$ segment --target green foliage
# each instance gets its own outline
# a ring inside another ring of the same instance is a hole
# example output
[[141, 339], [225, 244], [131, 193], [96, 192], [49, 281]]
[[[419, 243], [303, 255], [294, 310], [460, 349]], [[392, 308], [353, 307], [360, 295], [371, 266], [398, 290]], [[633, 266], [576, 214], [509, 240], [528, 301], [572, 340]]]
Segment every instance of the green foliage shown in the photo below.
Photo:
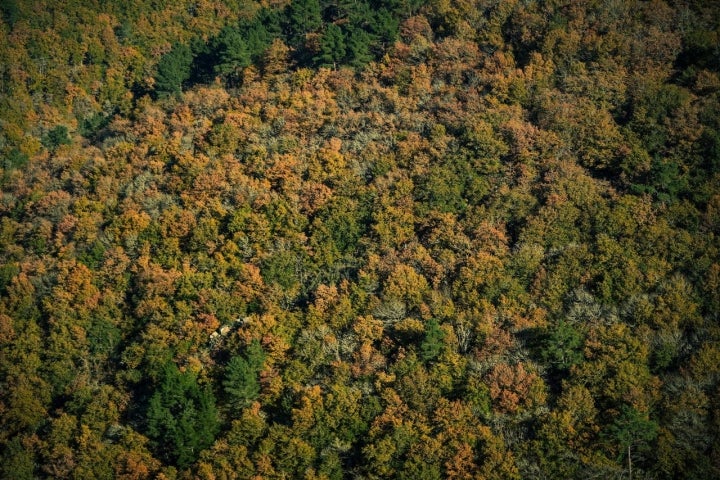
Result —
[[325, 28], [320, 41], [320, 52], [313, 60], [322, 67], [336, 68], [338, 64], [343, 60], [346, 54], [345, 38], [341, 29], [334, 24], [330, 24]]
[[420, 355], [423, 361], [428, 362], [435, 360], [441, 352], [443, 348], [443, 342], [445, 335], [436, 319], [430, 319], [425, 326], [425, 334], [420, 346]]
[[7, 445], [0, 456], [2, 460], [0, 470], [3, 474], [3, 478], [10, 478], [20, 480], [30, 480], [36, 478], [34, 471], [34, 459], [31, 451], [23, 446], [19, 437], [14, 437]]
[[5, 292], [7, 287], [11, 284], [12, 279], [19, 273], [19, 269], [17, 265], [13, 263], [6, 264], [0, 265], [0, 292]]
[[17, 0], [4, 0], [0, 5], [0, 11], [2, 11], [2, 15], [5, 22], [12, 28], [16, 22], [20, 19], [20, 8]]
[[349, 31], [346, 39], [347, 55], [350, 65], [358, 69], [363, 67], [373, 59], [373, 56], [371, 52], [371, 47], [373, 40], [370, 34], [361, 28], [354, 28]]
[[268, 9], [262, 9], [254, 18], [252, 21], [241, 22], [239, 28], [247, 42], [252, 60], [257, 63], [261, 60], [264, 53], [271, 44], [273, 40], [282, 37], [281, 18], [278, 12]]
[[293, 2], [288, 6], [286, 15], [290, 32], [290, 44], [294, 46], [299, 47], [304, 44], [306, 34], [318, 31], [322, 25], [322, 12], [319, 0], [299, 0]]
[[263, 262], [262, 269], [263, 277], [268, 284], [275, 283], [288, 290], [297, 285], [298, 281], [298, 270], [301, 265], [302, 260], [298, 253], [288, 250], [284, 250], [273, 254]]
[[88, 117], [83, 119], [80, 125], [79, 133], [84, 137], [92, 139], [103, 129], [109, 124], [112, 117], [103, 113], [97, 112]]
[[225, 368], [225, 373], [223, 383], [222, 381], [224, 391], [231, 405], [242, 408], [247, 406], [256, 399], [260, 391], [260, 386], [258, 376], [265, 360], [266, 356], [258, 341], [253, 341], [248, 347], [244, 355], [237, 355], [232, 357]]
[[59, 125], [48, 131], [42, 140], [43, 145], [47, 148], [53, 150], [62, 145], [69, 145], [71, 142], [68, 131], [67, 127], [63, 125]]
[[215, 399], [209, 388], [198, 385], [195, 375], [188, 372], [180, 372], [174, 364], [170, 363], [165, 366], [154, 393], [150, 398], [146, 414], [146, 432], [157, 452], [161, 457], [183, 469], [190, 465], [204, 449], [211, 445], [219, 429], [219, 420], [215, 405]]
[[583, 355], [582, 348], [584, 344], [584, 338], [577, 326], [560, 319], [546, 332], [540, 352], [543, 362], [556, 371], [567, 372], [574, 365], [580, 363], [583, 359]]
[[[445, 165], [434, 165], [427, 174], [418, 179], [415, 194], [418, 200], [418, 206], [427, 207], [433, 210], [450, 213], [460, 213], [464, 211], [466, 207], [466, 203], [463, 197], [465, 182], [471, 182], [473, 177], [466, 177], [457, 173], [451, 166]], [[428, 212], [419, 212], [425, 214]]]
[[27, 155], [23, 153], [17, 148], [13, 148], [3, 156], [3, 162], [2, 167], [4, 171], [5, 177], [9, 174], [11, 170], [19, 169], [26, 165], [29, 159]]
[[193, 62], [193, 55], [189, 46], [184, 44], [176, 43], [169, 52], [162, 56], [158, 63], [155, 78], [155, 92], [160, 97], [180, 94], [184, 83], [190, 78], [192, 70], [191, 69]]
[[216, 49], [219, 62], [215, 65], [214, 69], [217, 74], [224, 75], [233, 81], [237, 81], [241, 69], [251, 64], [251, 51], [246, 41], [237, 29], [231, 28], [225, 28], [217, 38]]
[[657, 437], [658, 433], [658, 424], [634, 408], [623, 404], [618, 415], [608, 429], [605, 435], [611, 440], [617, 442], [619, 457], [624, 458], [628, 465], [629, 472], [633, 467], [633, 462], [637, 462], [637, 457], [650, 452], [654, 441]]
[[397, 39], [399, 28], [399, 18], [383, 6], [381, 6], [376, 12], [375, 17], [371, 23], [371, 27], [373, 32], [377, 37], [381, 45], [389, 45]]
[[93, 321], [87, 333], [91, 353], [101, 358], [106, 358], [113, 353], [120, 344], [122, 333], [120, 329], [108, 319], [103, 317], [99, 317]]

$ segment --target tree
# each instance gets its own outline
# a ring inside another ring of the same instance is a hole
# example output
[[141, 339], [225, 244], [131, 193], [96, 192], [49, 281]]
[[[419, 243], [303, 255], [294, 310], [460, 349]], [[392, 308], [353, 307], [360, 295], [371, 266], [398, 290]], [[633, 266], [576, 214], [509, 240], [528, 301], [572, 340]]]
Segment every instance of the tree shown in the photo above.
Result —
[[298, 0], [291, 3], [288, 7], [287, 14], [290, 30], [290, 35], [289, 39], [292, 46], [297, 47], [303, 46], [306, 34], [319, 30], [322, 25], [322, 14], [320, 4], [318, 0]]
[[347, 55], [349, 64], [356, 68], [361, 68], [371, 61], [373, 58], [370, 48], [372, 41], [372, 37], [364, 30], [360, 28], [352, 28], [348, 34], [346, 43], [347, 47]]
[[550, 328], [545, 336], [543, 344], [540, 354], [543, 361], [557, 371], [565, 372], [569, 371], [570, 367], [579, 363], [583, 360], [582, 348], [584, 341], [583, 337], [576, 327], [569, 323], [561, 320], [555, 324]]
[[287, 71], [290, 65], [289, 59], [290, 55], [290, 48], [280, 39], [276, 38], [272, 42], [266, 50], [265, 50], [262, 62], [265, 73], [270, 74], [279, 74]]
[[32, 450], [23, 445], [21, 437], [15, 436], [3, 446], [5, 447], [0, 455], [1, 463], [0, 472], [2, 472], [4, 478], [11, 478], [19, 480], [29, 480], [37, 477], [34, 474], [35, 461]]
[[215, 399], [209, 387], [201, 388], [194, 374], [187, 372], [180, 372], [174, 363], [167, 363], [161, 375], [160, 382], [149, 402], [146, 414], [146, 431], [159, 456], [166, 461], [183, 469], [189, 466], [203, 450], [211, 445], [219, 429], [219, 420], [215, 405]]
[[346, 52], [345, 39], [342, 31], [336, 24], [329, 24], [326, 28], [320, 41], [320, 52], [314, 59], [321, 67], [329, 67], [336, 69], [338, 64], [344, 59]]
[[245, 355], [239, 355], [232, 357], [226, 368], [223, 383], [224, 391], [229, 398], [230, 402], [233, 406], [244, 407], [248, 406], [252, 401], [256, 399], [260, 391], [260, 386], [258, 378], [259, 373], [262, 368], [266, 356], [258, 341], [254, 340], [248, 347]]
[[230, 84], [234, 84], [240, 79], [240, 71], [251, 64], [251, 54], [250, 49], [246, 41], [238, 30], [227, 26], [221, 33], [218, 38], [216, 48], [217, 49], [218, 61], [214, 68], [216, 73], [227, 77]]
[[49, 149], [53, 150], [62, 145], [68, 145], [72, 142], [68, 134], [68, 128], [63, 125], [59, 125], [47, 132], [47, 134], [43, 138], [42, 142], [45, 147]]
[[179, 94], [182, 90], [183, 83], [190, 79], [193, 60], [192, 51], [188, 45], [176, 43], [169, 52], [162, 56], [157, 66], [157, 70], [155, 78], [155, 92], [160, 97]]
[[0, 10], [4, 19], [11, 28], [18, 20], [21, 16], [21, 12], [17, 0], [8, 0], [0, 4]]
[[420, 351], [421, 357], [425, 362], [429, 362], [435, 359], [441, 352], [443, 345], [443, 341], [445, 334], [436, 319], [430, 319], [425, 326], [425, 336], [420, 346]]
[[658, 429], [658, 424], [648, 418], [647, 414], [643, 414], [632, 407], [627, 405], [623, 405], [620, 410], [619, 414], [607, 430], [607, 436], [611, 439], [617, 442], [619, 449], [619, 458], [626, 457], [628, 472], [628, 478], [631, 480], [633, 475], [633, 451], [635, 455], [641, 452], [648, 452], [650, 448], [650, 443], [657, 437]]

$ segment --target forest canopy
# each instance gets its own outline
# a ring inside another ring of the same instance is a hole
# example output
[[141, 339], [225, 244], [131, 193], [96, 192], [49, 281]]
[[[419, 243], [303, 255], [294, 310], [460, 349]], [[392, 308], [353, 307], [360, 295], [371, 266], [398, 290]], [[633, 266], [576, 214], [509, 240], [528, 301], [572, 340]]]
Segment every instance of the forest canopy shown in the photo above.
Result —
[[708, 1], [335, 0], [51, 1], [7, 0], [0, 10], [0, 478], [246, 479], [255, 478], [375, 479], [720, 478], [720, 8]]

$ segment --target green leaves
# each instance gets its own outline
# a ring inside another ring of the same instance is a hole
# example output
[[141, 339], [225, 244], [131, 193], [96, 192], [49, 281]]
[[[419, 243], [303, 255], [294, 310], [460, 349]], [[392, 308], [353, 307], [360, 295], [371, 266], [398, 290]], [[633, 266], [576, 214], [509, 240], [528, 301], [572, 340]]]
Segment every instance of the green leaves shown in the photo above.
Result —
[[150, 399], [146, 414], [146, 432], [160, 457], [182, 469], [193, 463], [201, 451], [211, 445], [219, 429], [219, 421], [213, 394], [208, 387], [201, 388], [198, 384], [195, 375], [189, 372], [180, 372], [172, 362], [165, 366], [158, 386]]
[[248, 347], [245, 355], [239, 355], [232, 357], [225, 369], [225, 373], [223, 383], [223, 389], [228, 398], [231, 405], [242, 408], [247, 406], [256, 399], [260, 391], [260, 384], [258, 379], [258, 375], [263, 365], [266, 356], [258, 341], [253, 341]]
[[53, 150], [62, 145], [69, 145], [71, 142], [68, 132], [68, 128], [63, 125], [58, 125], [52, 129], [44, 136], [42, 140], [42, 144], [47, 148]]
[[560, 371], [568, 371], [572, 366], [581, 362], [583, 358], [582, 348], [584, 341], [584, 337], [576, 327], [569, 323], [561, 320], [551, 327], [546, 334], [540, 353], [542, 360], [554, 369]]
[[161, 97], [171, 95], [175, 95], [181, 93], [183, 83], [190, 78], [193, 56], [190, 47], [184, 44], [175, 44], [170, 51], [161, 58], [158, 64], [155, 79], [155, 91], [157, 95]]
[[441, 329], [439, 324], [436, 319], [432, 319], [427, 322], [425, 330], [425, 336], [420, 346], [420, 356], [425, 362], [429, 362], [435, 359], [441, 352], [443, 345], [443, 341], [445, 334]]
[[292, 45], [301, 46], [304, 42], [306, 33], [317, 31], [322, 25], [321, 7], [318, 0], [300, 0], [292, 2], [288, 8], [287, 13], [291, 32], [290, 39]]
[[238, 76], [239, 70], [251, 64], [250, 50], [246, 41], [236, 29], [230, 28], [226, 28], [221, 33], [218, 39], [217, 45], [219, 62], [215, 65], [214, 69], [216, 73], [234, 78]]
[[320, 66], [336, 68], [338, 64], [344, 59], [346, 52], [345, 41], [343, 33], [339, 27], [333, 24], [329, 24], [326, 28], [320, 42], [320, 54], [314, 58]]
[[615, 419], [614, 423], [609, 426], [606, 435], [611, 441], [617, 442], [619, 454], [618, 460], [624, 458], [627, 463], [629, 478], [633, 478], [633, 467], [638, 458], [641, 454], [649, 452], [651, 448], [651, 444], [656, 438], [658, 434], [658, 424], [648, 418], [648, 415], [642, 413], [630, 406], [626, 405], [622, 405], [619, 414]]
[[621, 449], [624, 450], [628, 447], [635, 447], [644, 449], [648, 448], [650, 442], [657, 437], [658, 429], [657, 423], [649, 419], [647, 414], [643, 414], [634, 408], [623, 404], [613, 424], [609, 427], [608, 432], [611, 438], [617, 441]]

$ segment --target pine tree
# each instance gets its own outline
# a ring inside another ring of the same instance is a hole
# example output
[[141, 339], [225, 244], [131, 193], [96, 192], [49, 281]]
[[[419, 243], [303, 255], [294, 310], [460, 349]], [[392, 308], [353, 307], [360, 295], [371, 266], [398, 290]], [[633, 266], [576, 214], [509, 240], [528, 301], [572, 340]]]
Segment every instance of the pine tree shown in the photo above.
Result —
[[258, 375], [263, 365], [265, 358], [265, 354], [258, 342], [254, 341], [249, 345], [245, 355], [234, 356], [227, 365], [223, 382], [224, 391], [227, 395], [231, 404], [241, 408], [249, 405], [259, 395], [260, 387]]
[[193, 59], [193, 55], [189, 46], [182, 44], [175, 44], [172, 49], [161, 58], [158, 64], [155, 79], [155, 91], [158, 96], [164, 96], [173, 95], [181, 93], [183, 83], [190, 78]]
[[425, 337], [421, 344], [421, 357], [425, 362], [429, 362], [435, 359], [441, 352], [445, 335], [436, 319], [432, 319], [427, 322], [425, 329]]
[[372, 40], [371, 36], [365, 31], [359, 28], [351, 29], [347, 42], [349, 62], [351, 66], [358, 68], [362, 67], [371, 61], [373, 57], [370, 51], [370, 47]]
[[231, 28], [225, 28], [218, 39], [218, 58], [219, 62], [215, 67], [215, 73], [227, 76], [232, 82], [238, 78], [239, 70], [251, 64], [250, 50], [246, 41], [237, 29]]
[[344, 59], [346, 52], [345, 40], [342, 30], [334, 24], [327, 25], [327, 27], [320, 41], [320, 54], [313, 59], [321, 66], [326, 67], [337, 68], [337, 66]]
[[193, 374], [188, 372], [180, 372], [173, 363], [166, 365], [162, 374], [160, 384], [150, 399], [146, 416], [146, 432], [160, 457], [182, 469], [190, 465], [197, 457], [201, 451], [211, 445], [220, 427], [214, 397], [209, 388], [201, 388]]
[[289, 19], [290, 40], [292, 47], [299, 47], [304, 44], [305, 34], [319, 30], [322, 25], [322, 12], [318, 0], [298, 0], [291, 3], [288, 8], [287, 18]]

